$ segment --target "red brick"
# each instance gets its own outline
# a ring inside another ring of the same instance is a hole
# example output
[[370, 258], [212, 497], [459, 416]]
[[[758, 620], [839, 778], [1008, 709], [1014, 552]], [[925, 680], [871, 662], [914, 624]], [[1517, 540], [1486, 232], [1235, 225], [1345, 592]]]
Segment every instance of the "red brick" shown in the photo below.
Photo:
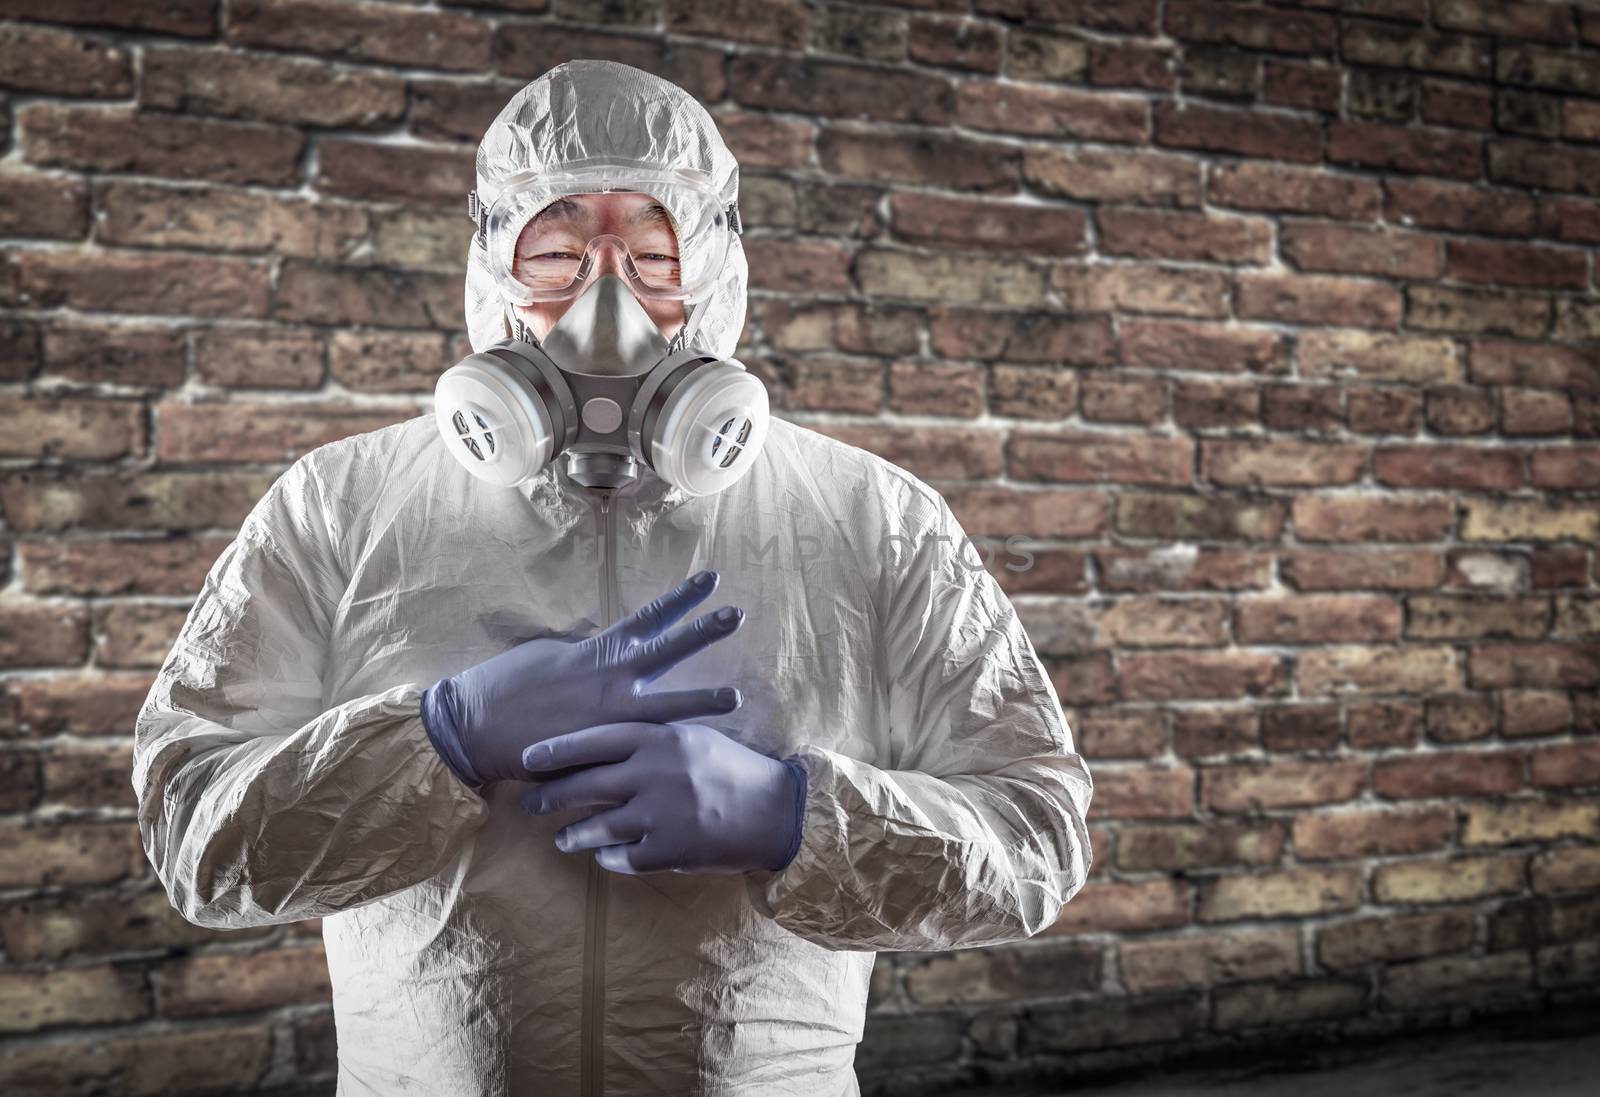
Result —
[[1247, 708], [1221, 708], [1187, 707], [1174, 711], [1173, 751], [1180, 757], [1197, 757], [1215, 755], [1232, 755], [1252, 750], [1260, 745], [1258, 708], [1253, 703]]
[[1557, 734], [1567, 731], [1572, 726], [1572, 707], [1565, 693], [1545, 690], [1507, 690], [1500, 693], [1503, 735], [1509, 738]]
[[1365, 759], [1330, 761], [1275, 761], [1265, 765], [1253, 764], [1207, 768], [1201, 771], [1202, 803], [1211, 811], [1259, 813], [1266, 810], [1345, 802], [1360, 796], [1366, 784], [1368, 763]]
[[1259, 421], [1259, 387], [1253, 383], [1237, 383], [1221, 381], [1190, 381], [1178, 380], [1174, 391], [1172, 414], [1175, 423], [1192, 431], [1212, 428], [1247, 427]]
[[1001, 27], [964, 18], [929, 17], [915, 16], [910, 21], [908, 47], [910, 59], [929, 64], [998, 74], [1003, 48]]
[[137, 827], [130, 822], [46, 822], [33, 825], [14, 823], [0, 825], [0, 886], [33, 888], [65, 885], [110, 883], [143, 870], [144, 856]]
[[1444, 131], [1431, 131], [1367, 121], [1334, 120], [1329, 123], [1327, 158], [1332, 162], [1448, 178], [1476, 179], [1482, 175], [1482, 151], [1480, 138]]
[[460, 326], [461, 286], [459, 277], [421, 272], [407, 272], [318, 264], [289, 259], [281, 266], [272, 311], [274, 319], [315, 324], [429, 328], [454, 331]]
[[1588, 254], [1586, 250], [1530, 244], [1515, 244], [1493, 241], [1445, 240], [1445, 277], [1460, 281], [1545, 288], [1569, 288], [1581, 290], [1588, 285]]
[[1256, 265], [1267, 263], [1271, 252], [1271, 227], [1265, 220], [1182, 211], [1153, 210], [1130, 207], [1101, 206], [1096, 210], [1099, 250], [1103, 254]]
[[30, 163], [99, 172], [147, 174], [189, 180], [205, 179], [220, 182], [291, 186], [301, 181], [299, 161], [305, 138], [295, 130], [258, 124], [194, 118], [115, 107], [75, 107], [40, 102], [24, 105], [17, 113], [25, 159]]
[[1506, 2], [1502, 0], [1439, 0], [1434, 9], [1434, 21], [1441, 28], [1502, 37], [1530, 39], [1561, 45], [1572, 44], [1576, 36], [1573, 12], [1566, 8], [1534, 3]]
[[1590, 741], [1554, 745], [1536, 748], [1529, 752], [1530, 770], [1530, 784], [1537, 788], [1579, 788], [1600, 785], [1600, 742]]
[[[1189, 924], [1189, 888], [1186, 882], [1166, 879], [1127, 883], [1096, 881], [1084, 887], [1064, 909], [1060, 919], [1044, 933], [1049, 935], [1083, 933], [1124, 932], [1179, 928]], [[1126, 1031], [1126, 1024], [1117, 1026]], [[1081, 1030], [1082, 1024], [1073, 1026]]]
[[1017, 253], [1050, 255], [1057, 258], [1086, 252], [1086, 219], [1083, 211], [1075, 209], [958, 198], [916, 193], [896, 193], [891, 196], [893, 234], [901, 240], [934, 246]]
[[89, 384], [107, 382], [112, 384], [171, 386], [181, 384], [186, 373], [183, 331], [167, 326], [149, 326], [133, 323], [81, 322], [54, 324], [44, 330], [42, 343], [43, 377]]
[[1143, 652], [1123, 655], [1120, 659], [1121, 697], [1130, 700], [1162, 700], [1211, 697], [1268, 696], [1287, 692], [1288, 676], [1281, 657], [1273, 654], [1246, 652]]
[[1410, 487], [1445, 487], [1478, 490], [1502, 490], [1520, 487], [1524, 481], [1523, 470], [1524, 452], [1521, 448], [1456, 446], [1440, 444], [1380, 446], [1373, 455], [1373, 477], [1385, 484]]
[[1322, 160], [1323, 144], [1320, 123], [1284, 115], [1162, 101], [1157, 103], [1154, 114], [1155, 140], [1158, 145], [1199, 149], [1274, 160], [1314, 163]]
[[947, 78], [927, 73], [820, 60], [777, 53], [741, 53], [732, 57], [728, 72], [728, 88], [736, 102], [745, 107], [829, 117], [912, 123], [937, 126], [951, 123], [956, 111], [956, 94]]
[[1280, 368], [1288, 346], [1284, 336], [1270, 329], [1124, 316], [1119, 322], [1121, 362], [1126, 365], [1157, 369], [1205, 370], [1224, 372], [1271, 372]]
[[1373, 763], [1373, 790], [1380, 797], [1397, 800], [1427, 798], [1492, 795], [1515, 792], [1523, 787], [1524, 755], [1521, 751], [1432, 751], [1414, 756], [1376, 759]]
[[166, 0], [152, 4], [124, 4], [106, 0], [7, 0], [5, 10], [8, 17], [72, 24], [116, 27], [195, 37], [211, 37], [215, 33], [217, 0]]
[[831, 356], [797, 357], [785, 363], [784, 406], [797, 409], [874, 412], [881, 408], [883, 401], [883, 366], [875, 361], [857, 361]]
[[28, 541], [18, 545], [24, 591], [35, 594], [59, 594], [102, 597], [125, 594], [191, 595], [201, 587], [207, 571], [232, 538], [223, 535], [209, 537], [165, 539], [131, 538]]
[[1227, 314], [1228, 279], [1225, 272], [1157, 263], [1088, 264], [1062, 263], [1051, 270], [1050, 286], [1057, 291], [1068, 310], [1099, 312], [1138, 312], [1220, 319]]
[[[717, 127], [727, 146], [744, 169], [771, 168], [797, 168], [809, 164], [817, 131], [816, 125], [806, 120], [777, 118], [763, 112], [723, 109], [716, 114]], [[412, 111], [413, 125], [419, 124], [418, 93], [414, 86]], [[430, 128], [438, 130], [438, 123], [431, 123], [435, 111], [425, 108], [424, 118], [430, 119]], [[480, 134], [498, 111], [494, 109], [477, 129]], [[452, 131], [439, 135], [466, 139], [462, 133]], [[509, 96], [495, 96], [502, 101]]]
[[1297, 686], [1302, 696], [1318, 696], [1348, 691], [1413, 694], [1460, 688], [1460, 672], [1451, 648], [1444, 646], [1350, 646], [1310, 648], [1298, 655]]
[[1030, 146], [1025, 151], [1022, 166], [1023, 177], [1042, 194], [1081, 200], [1195, 207], [1200, 204], [1202, 189], [1201, 168], [1192, 156], [1136, 149]]
[[1558, 448], [1538, 448], [1530, 451], [1530, 483], [1535, 487], [1559, 490], [1600, 490], [1600, 446], [1563, 446]]
[[1226, 485], [1313, 485], [1350, 483], [1361, 476], [1366, 464], [1367, 446], [1339, 443], [1318, 443], [1273, 439], [1207, 439], [1201, 442], [1200, 474], [1205, 478]]
[[1116, 362], [1115, 340], [1108, 321], [1102, 317], [1071, 317], [1042, 312], [1004, 312], [987, 309], [968, 309], [939, 306], [929, 311], [930, 346], [934, 353], [947, 358], [969, 358], [1024, 363], [1110, 365]]
[[162, 970], [157, 1008], [164, 1017], [183, 1017], [249, 1011], [293, 1005], [329, 1002], [331, 990], [323, 949], [319, 946], [299, 948], [276, 948], [249, 954], [236, 953], [196, 956], [169, 963]]
[[1600, 358], [1585, 350], [1549, 344], [1540, 345], [1494, 340], [1479, 340], [1470, 344], [1470, 376], [1475, 383], [1499, 385], [1518, 385], [1536, 388], [1600, 392]]
[[1520, 637], [1533, 638], [1544, 636], [1549, 629], [1552, 616], [1550, 599], [1542, 597], [1452, 595], [1412, 595], [1407, 602], [1406, 636], [1425, 638]]
[[1234, 603], [1234, 635], [1237, 643], [1278, 645], [1313, 644], [1335, 642], [1378, 642], [1399, 639], [1402, 609], [1396, 599], [1386, 596], [1329, 594], [1301, 596], [1281, 596], [1241, 599]]
[[303, 51], [333, 58], [482, 73], [491, 61], [489, 24], [470, 15], [404, 8], [383, 4], [353, 4], [322, 0], [229, 0], [224, 37], [231, 44]]
[[1219, 590], [1262, 589], [1270, 584], [1271, 556], [1267, 551], [1183, 544], [1153, 549], [1101, 549], [1094, 552], [1100, 589], [1109, 592], [1142, 592], [1166, 590]]
[[0, 668], [61, 666], [81, 664], [88, 655], [89, 623], [87, 607], [79, 603], [50, 601], [8, 595], [0, 597]]
[[1282, 249], [1286, 258], [1299, 269], [1375, 275], [1398, 278], [1436, 278], [1442, 269], [1441, 244], [1437, 238], [1426, 234], [1393, 229], [1377, 229], [1310, 222], [1287, 222], [1281, 228]]
[[181, 1092], [240, 1090], [258, 1083], [272, 1059], [273, 1031], [267, 1024], [247, 1027], [209, 1027], [188, 1031], [143, 1031], [131, 1036], [113, 1036], [99, 1032], [90, 1037], [27, 1043], [8, 1048], [6, 1060], [0, 1064], [0, 1082], [20, 1092], [39, 1094], [87, 1094], [112, 1090], [133, 1097], [162, 1097]]
[[1466, 76], [1487, 77], [1491, 72], [1492, 42], [1476, 36], [1437, 33], [1395, 23], [1345, 18], [1341, 24], [1341, 50], [1344, 61], [1367, 65], [1449, 73]]
[[1445, 849], [1454, 835], [1456, 822], [1454, 810], [1447, 808], [1424, 808], [1411, 810], [1373, 810], [1359, 809], [1336, 812], [1301, 813], [1293, 820], [1296, 857], [1304, 861], [1343, 860], [1422, 853]]
[[954, 485], [942, 491], [961, 524], [970, 536], [1023, 536], [1061, 538], [1099, 537], [1108, 531], [1109, 504], [1105, 493], [1075, 490], [1017, 492], [1013, 489]]
[[666, 30], [671, 33], [726, 38], [792, 49], [804, 47], [807, 35], [808, 9], [797, 0], [666, 0], [664, 14]]
[[1229, 820], [1219, 820], [1203, 825], [1151, 825], [1125, 824], [1117, 828], [1116, 867], [1129, 872], [1216, 868], [1250, 864], [1271, 865], [1280, 861], [1286, 837], [1285, 827], [1280, 821], [1241, 822]]
[[1187, 818], [1192, 816], [1195, 806], [1193, 797], [1194, 775], [1188, 767], [1142, 767], [1136, 771], [1107, 766], [1097, 773], [1097, 778], [1104, 778], [1104, 784], [1096, 783], [1096, 794], [1105, 794], [1095, 804], [1095, 819], [1100, 820], [1139, 818]]
[[1144, 143], [1149, 137], [1148, 103], [1145, 97], [1023, 84], [1002, 84], [987, 80], [965, 80], [958, 83], [955, 121], [963, 127], [1038, 137], [1064, 138], [1121, 143]]
[[972, 366], [916, 361], [891, 363], [889, 370], [889, 410], [907, 414], [921, 414], [972, 418], [982, 413], [984, 394], [982, 369]]
[[815, 430], [876, 454], [926, 480], [983, 480], [998, 477], [1001, 470], [1001, 437], [1000, 432], [984, 429], [893, 427], [832, 423], [816, 425]]
[[1271, 212], [1312, 214], [1343, 220], [1374, 221], [1382, 211], [1382, 191], [1377, 180], [1333, 176], [1318, 169], [1266, 162], [1243, 162], [1213, 163], [1207, 179], [1207, 199], [1213, 205]]
[[129, 51], [53, 28], [12, 23], [0, 26], [0, 51], [8, 60], [1, 83], [6, 87], [55, 96], [84, 96], [102, 98], [125, 98], [133, 92]]
[[1420, 393], [1406, 389], [1382, 387], [1347, 387], [1347, 417], [1349, 428], [1354, 433], [1387, 434], [1415, 434], [1419, 428], [1422, 416], [1422, 398]]
[[1473, 688], [1556, 688], [1587, 689], [1600, 685], [1600, 649], [1578, 645], [1551, 643], [1475, 644], [1469, 652], [1469, 671]]
[[97, 242], [133, 246], [275, 253], [310, 258], [339, 259], [354, 257], [366, 244], [369, 227], [366, 211], [350, 205], [273, 196], [224, 187], [188, 187], [114, 182], [99, 185], [96, 194]]
[[1143, 377], [1104, 377], [1090, 373], [1084, 377], [1081, 386], [1081, 412], [1084, 420], [1095, 421], [1152, 424], [1167, 418], [1168, 382], [1161, 378]]
[[1271, 19], [1263, 19], [1259, 8], [1244, 3], [1217, 3], [1210, 0], [1169, 0], [1164, 12], [1163, 30], [1177, 40], [1296, 54], [1330, 54], [1334, 53], [1337, 33], [1333, 17], [1319, 13], [1288, 11], [1276, 12]]
[[1486, 131], [1492, 129], [1494, 122], [1492, 88], [1436, 79], [1422, 79], [1421, 84], [1420, 118], [1427, 124]]
[[1239, 317], [1297, 324], [1320, 325], [1342, 324], [1358, 319], [1372, 327], [1393, 328], [1398, 326], [1401, 315], [1401, 300], [1398, 290], [1390, 284], [1328, 275], [1292, 275], [1241, 273], [1238, 278], [1236, 298]]
[[399, 119], [406, 111], [406, 85], [397, 75], [335, 68], [320, 62], [290, 60], [233, 52], [193, 49], [146, 49], [142, 57], [140, 103], [165, 110], [290, 124], [350, 128], [369, 128]]
[[1337, 432], [1344, 422], [1343, 388], [1337, 385], [1285, 383], [1263, 385], [1261, 393], [1261, 422], [1270, 429], [1283, 431], [1329, 433]]
[[466, 151], [384, 144], [331, 138], [320, 141], [315, 186], [321, 192], [373, 201], [385, 201], [416, 205], [450, 206], [461, 202], [474, 185], [473, 157]]
[[201, 329], [194, 334], [193, 342], [196, 378], [209, 385], [228, 387], [314, 388], [321, 386], [326, 372], [324, 342], [319, 334], [276, 327], [251, 328], [231, 326]]
[[167, 401], [155, 405], [157, 457], [162, 464], [247, 462], [256, 463], [291, 462], [315, 448], [353, 435], [377, 430], [412, 417], [412, 408], [355, 410], [346, 403], [326, 404], [179, 403]]
[[1072, 414], [1077, 405], [1077, 378], [1073, 372], [1062, 369], [1011, 366], [996, 364], [992, 370], [989, 393], [990, 410], [994, 415], [1033, 419], [1058, 419]]
[[1078, 481], [1128, 483], [1185, 484], [1191, 482], [1192, 442], [1187, 439], [1147, 435], [1068, 434], [1062, 435], [1014, 434], [1007, 447], [1008, 471], [1013, 478], [1071, 482]]
[[724, 99], [727, 89], [724, 51], [653, 36], [598, 33], [561, 27], [546, 21], [503, 21], [497, 27], [493, 48], [496, 70], [503, 76], [533, 78], [574, 57], [598, 57], [630, 65], [670, 81], [704, 103], [714, 103]]
[[839, 176], [945, 187], [989, 193], [1018, 193], [1018, 148], [995, 142], [980, 142], [934, 131], [903, 136], [852, 130], [830, 126], [823, 131], [815, 150], [823, 171]]
[[35, 307], [52, 308], [63, 305], [76, 309], [139, 313], [241, 317], [260, 317], [266, 314], [270, 270], [264, 263], [229, 258], [103, 250], [75, 251], [28, 251], [18, 256], [22, 289]]
[[255, 471], [217, 471], [180, 473], [122, 470], [92, 475], [48, 469], [12, 471], [0, 478], [0, 503], [13, 530], [52, 533], [66, 529], [156, 530], [237, 528], [276, 477], [276, 473]]
[[1442, 580], [1443, 568], [1437, 552], [1430, 550], [1395, 549], [1389, 550], [1362, 546], [1354, 549], [1290, 551], [1280, 555], [1279, 570], [1284, 580], [1298, 590], [1380, 589], [1423, 590], [1436, 588]]
[[1421, 914], [1388, 914], [1327, 924], [1316, 929], [1318, 961], [1332, 969], [1358, 968], [1375, 962], [1388, 962], [1444, 953], [1465, 952], [1472, 946], [1475, 931], [1473, 912], [1469, 909], [1449, 909]]
[[1487, 175], [1494, 182], [1593, 196], [1600, 195], [1600, 151], [1569, 146], [1556, 146], [1547, 141], [1517, 138], [1490, 140], [1487, 146]]
[[1492, 430], [1495, 424], [1494, 393], [1483, 388], [1467, 386], [1434, 386], [1426, 391], [1425, 417], [1429, 426], [1435, 433], [1454, 435], [1485, 434]]
[[1247, 500], [1224, 496], [1191, 494], [1154, 494], [1123, 492], [1117, 498], [1116, 527], [1123, 536], [1180, 540], [1276, 540], [1282, 528], [1286, 507], [1281, 500]]
[[0, 455], [15, 457], [102, 460], [142, 455], [145, 448], [144, 403], [136, 400], [88, 399], [31, 396], [0, 396]]

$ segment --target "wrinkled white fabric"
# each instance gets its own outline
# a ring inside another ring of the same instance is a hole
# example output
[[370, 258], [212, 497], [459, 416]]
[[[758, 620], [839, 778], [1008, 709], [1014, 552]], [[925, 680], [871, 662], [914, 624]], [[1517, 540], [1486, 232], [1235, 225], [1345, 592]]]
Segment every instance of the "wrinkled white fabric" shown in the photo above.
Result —
[[[852, 1065], [876, 950], [951, 950], [1026, 938], [1048, 927], [1086, 880], [1092, 856], [1085, 822], [1093, 787], [1050, 682], [1011, 605], [989, 574], [957, 553], [964, 533], [938, 493], [875, 455], [778, 420], [752, 472], [720, 495], [693, 498], [647, 474], [615, 498], [615, 524], [601, 522], [592, 496], [554, 465], [518, 488], [478, 482], [446, 453], [430, 414], [316, 448], [278, 477], [213, 567], [137, 718], [133, 778], [144, 847], [177, 910], [197, 925], [236, 928], [322, 917], [337, 1029], [339, 1097], [404, 1093], [465, 1095], [628, 1094], [827, 1097], [859, 1093]], [[711, 603], [745, 607], [742, 630], [659, 678], [656, 689], [735, 684], [745, 704], [712, 725], [773, 756], [798, 755], [808, 775], [802, 847], [781, 873], [620, 876], [554, 847], [556, 830], [591, 811], [529, 817], [516, 808], [522, 782], [490, 786], [483, 798], [461, 785], [431, 747], [418, 711], [425, 687], [533, 635], [585, 635], [605, 625], [603, 591], [615, 581], [621, 616], [703, 567], [723, 576]]]

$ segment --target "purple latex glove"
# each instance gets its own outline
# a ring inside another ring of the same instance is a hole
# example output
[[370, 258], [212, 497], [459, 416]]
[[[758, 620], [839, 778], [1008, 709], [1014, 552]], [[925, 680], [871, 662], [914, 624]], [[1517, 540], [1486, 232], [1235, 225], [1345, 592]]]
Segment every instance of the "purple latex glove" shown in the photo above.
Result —
[[421, 705], [423, 723], [436, 748], [461, 779], [474, 789], [495, 780], [528, 780], [521, 754], [531, 744], [581, 728], [624, 720], [666, 721], [728, 713], [743, 701], [734, 687], [645, 692], [643, 686], [741, 626], [744, 611], [731, 605], [667, 632], [668, 627], [711, 594], [719, 580], [716, 571], [703, 571], [603, 631], [579, 641], [543, 637], [529, 640], [424, 690]]
[[567, 853], [595, 849], [597, 862], [613, 872], [637, 874], [661, 871], [735, 873], [757, 869], [781, 870], [794, 858], [801, 841], [806, 787], [806, 772], [796, 759], [779, 760], [752, 750], [715, 728], [695, 723], [626, 722], [592, 727], [549, 739], [526, 750], [523, 759], [531, 776], [577, 763], [593, 767], [540, 785], [522, 794], [522, 810], [534, 814], [593, 806], [609, 808], [565, 827], [557, 835], [557, 846]]

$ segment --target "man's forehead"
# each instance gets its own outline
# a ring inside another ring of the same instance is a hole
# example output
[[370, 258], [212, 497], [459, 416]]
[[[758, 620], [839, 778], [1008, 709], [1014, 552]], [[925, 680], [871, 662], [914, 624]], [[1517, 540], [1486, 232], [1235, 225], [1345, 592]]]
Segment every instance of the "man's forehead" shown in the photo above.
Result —
[[634, 192], [611, 192], [568, 195], [553, 202], [539, 213], [534, 219], [541, 226], [579, 220], [589, 221], [609, 216], [626, 225], [655, 222], [664, 225], [670, 225], [666, 210], [658, 202], [646, 194]]

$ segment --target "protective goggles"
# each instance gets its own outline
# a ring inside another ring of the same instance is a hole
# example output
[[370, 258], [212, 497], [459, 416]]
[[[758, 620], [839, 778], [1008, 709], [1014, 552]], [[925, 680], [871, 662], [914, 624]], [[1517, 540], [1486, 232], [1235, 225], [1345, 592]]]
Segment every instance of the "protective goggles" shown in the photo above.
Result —
[[[726, 263], [734, 234], [742, 233], [736, 202], [725, 203], [707, 173], [693, 169], [663, 169], [619, 158], [594, 158], [566, 163], [559, 171], [531, 171], [511, 177], [490, 206], [484, 207], [475, 189], [469, 195], [469, 209], [497, 285], [505, 299], [522, 306], [576, 297], [599, 270], [612, 269], [642, 298], [690, 300], [702, 297], [714, 286]], [[641, 220], [635, 225], [610, 225], [610, 231], [589, 236], [583, 204], [561, 201], [575, 195], [637, 192], [649, 195], [667, 211], [676, 244], [664, 233], [642, 216], [649, 207], [640, 206]], [[536, 225], [540, 240], [519, 253], [518, 242], [528, 224], [548, 210], [549, 232]], [[559, 245], [544, 249], [538, 242], [559, 240]]]

